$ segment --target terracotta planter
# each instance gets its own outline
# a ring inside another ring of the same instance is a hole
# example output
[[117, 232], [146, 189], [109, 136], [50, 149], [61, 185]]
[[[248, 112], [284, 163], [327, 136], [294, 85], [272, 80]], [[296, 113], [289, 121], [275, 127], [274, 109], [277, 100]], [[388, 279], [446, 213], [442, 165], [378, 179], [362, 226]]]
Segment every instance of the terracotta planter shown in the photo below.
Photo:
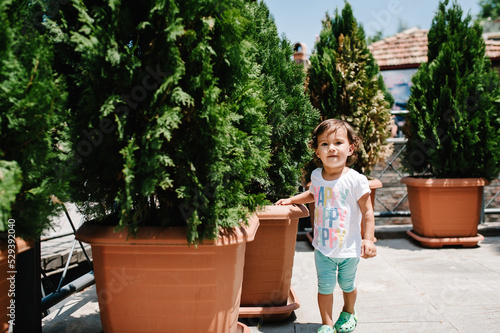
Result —
[[245, 256], [246, 243], [253, 240], [259, 224], [258, 219], [254, 215], [250, 220], [250, 226], [237, 228], [221, 236], [217, 241], [189, 247], [186, 242], [186, 229], [181, 227], [160, 228], [156, 227], [141, 228], [136, 237], [128, 236], [126, 231], [114, 233], [113, 228], [96, 224], [86, 223], [77, 231], [77, 239], [91, 244], [92, 248], [97, 295], [99, 303], [101, 320], [104, 332], [243, 332], [245, 326], [237, 323]]
[[375, 203], [376, 189], [380, 188], [384, 187], [383, 186], [382, 182], [378, 179], [374, 178], [374, 179], [369, 180], [369, 187], [371, 191], [370, 196], [372, 207], [375, 207]]
[[434, 248], [446, 245], [461, 245], [471, 247], [476, 246], [478, 242], [484, 238], [478, 234], [478, 225], [481, 213], [481, 206], [484, 186], [488, 184], [487, 180], [480, 178], [440, 179], [409, 177], [405, 177], [400, 181], [407, 185], [409, 203], [413, 228], [408, 234], [425, 246]]
[[300, 305], [291, 288], [291, 280], [297, 233], [298, 219], [309, 215], [307, 208], [303, 205], [277, 206], [271, 205], [257, 213], [260, 222], [260, 226], [253, 242], [247, 244], [241, 300], [240, 317], [261, 317], [265, 319], [278, 320], [286, 318]]
[[[372, 205], [373, 210], [374, 210], [375, 204], [376, 189], [380, 188], [384, 187], [383, 186], [382, 182], [378, 179], [374, 178], [369, 180], [369, 187], [371, 191], [370, 194], [370, 198]], [[361, 226], [361, 232], [362, 238], [364, 233], [364, 228], [362, 223]], [[375, 236], [374, 238], [374, 242], [377, 242], [377, 238]]]
[[[7, 308], [10, 304], [11, 297], [9, 297], [10, 282], [6, 279], [12, 274], [8, 273], [8, 272], [17, 270], [9, 267], [9, 260], [13, 257], [9, 257], [8, 246], [8, 241], [7, 234], [2, 234], [0, 240], [0, 307], [2, 310], [0, 311], [1, 315], [0, 322], [0, 333], [7, 333], [9, 329], [8, 321], [11, 319], [8, 315]], [[16, 238], [16, 258], [17, 260], [17, 255], [31, 248], [32, 247], [32, 243], [27, 242], [19, 238]]]

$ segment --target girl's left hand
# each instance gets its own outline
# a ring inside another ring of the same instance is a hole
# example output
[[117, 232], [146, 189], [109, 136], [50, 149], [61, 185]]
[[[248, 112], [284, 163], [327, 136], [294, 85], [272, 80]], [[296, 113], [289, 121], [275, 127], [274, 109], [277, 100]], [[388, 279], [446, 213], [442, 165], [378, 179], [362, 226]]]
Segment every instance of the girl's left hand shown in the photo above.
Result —
[[361, 257], [366, 259], [374, 257], [377, 255], [377, 250], [375, 245], [373, 241], [371, 240], [364, 239], [363, 241], [362, 239], [361, 252]]

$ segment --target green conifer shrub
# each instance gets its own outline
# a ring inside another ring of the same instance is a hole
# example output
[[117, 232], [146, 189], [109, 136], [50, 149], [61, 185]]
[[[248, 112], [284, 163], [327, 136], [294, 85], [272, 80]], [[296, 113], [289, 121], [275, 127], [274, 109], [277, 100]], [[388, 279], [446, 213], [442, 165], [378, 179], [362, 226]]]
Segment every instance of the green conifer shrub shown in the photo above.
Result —
[[347, 121], [356, 129], [362, 140], [357, 160], [353, 166], [354, 169], [368, 176], [373, 166], [390, 155], [393, 146], [385, 141], [390, 136], [390, 106], [394, 100], [387, 90], [380, 75], [378, 66], [366, 45], [364, 32], [362, 26], [358, 24], [354, 17], [350, 4], [346, 2], [341, 14], [336, 9], [334, 17], [327, 15], [323, 21], [323, 25], [319, 40], [315, 45], [316, 52], [310, 57], [311, 64], [307, 74], [307, 88], [312, 104], [320, 111], [322, 120], [330, 118], [337, 118]]
[[38, 239], [43, 231], [50, 226], [51, 218], [59, 213], [61, 206], [51, 204], [51, 195], [63, 196], [65, 192], [64, 179], [57, 178], [51, 165], [58, 163], [59, 155], [54, 147], [61, 139], [63, 122], [65, 118], [65, 110], [64, 105], [66, 97], [64, 81], [53, 71], [52, 50], [45, 36], [36, 30], [34, 26], [26, 22], [30, 5], [30, 1], [1, 1], [0, 6], [0, 107], [1, 111], [0, 116], [0, 232], [9, 228], [9, 219], [15, 221], [12, 226], [16, 236], [26, 239]]
[[482, 37], [482, 30], [478, 23], [473, 23], [470, 14], [464, 17], [460, 6], [455, 2], [448, 7], [449, 0], [440, 3], [428, 34], [428, 62], [421, 65], [412, 79], [413, 85], [408, 103], [409, 113], [405, 130], [408, 140], [406, 149], [403, 155], [403, 165], [412, 175], [425, 174], [440, 178], [468, 178], [483, 177], [490, 180], [498, 176], [500, 169], [500, 95], [498, 74], [492, 69], [489, 59], [485, 58], [485, 44]]
[[266, 193], [268, 198], [273, 202], [280, 198], [291, 196], [296, 192], [300, 183], [303, 168], [310, 158], [307, 143], [314, 128], [319, 122], [319, 113], [312, 106], [304, 90], [305, 80], [305, 73], [303, 65], [299, 65], [292, 59], [293, 47], [286, 37], [279, 37], [277, 28], [266, 4], [261, 1], [251, 1], [247, 4], [249, 19], [252, 23], [247, 33], [255, 48], [257, 62], [261, 67], [261, 72], [259, 80], [263, 90], [262, 98], [266, 106], [266, 119], [271, 128], [271, 158], [266, 179], [256, 179], [253, 184], [252, 191]]
[[217, 237], [220, 229], [236, 226], [260, 205], [266, 204], [265, 193], [247, 193], [253, 179], [265, 179], [268, 164], [270, 127], [265, 119], [265, 104], [259, 78], [260, 68], [255, 59], [254, 47], [245, 35], [251, 22], [244, 16], [245, 6], [243, 0], [203, 1], [74, 1], [61, 7], [58, 15], [44, 23], [55, 43], [57, 70], [65, 76], [68, 87], [68, 105], [71, 115], [68, 121], [70, 144], [63, 148], [68, 161], [57, 169], [59, 174], [70, 177], [73, 201], [85, 204], [84, 213], [99, 220], [114, 212], [120, 227], [129, 226], [132, 233], [141, 225], [187, 225], [189, 243]]

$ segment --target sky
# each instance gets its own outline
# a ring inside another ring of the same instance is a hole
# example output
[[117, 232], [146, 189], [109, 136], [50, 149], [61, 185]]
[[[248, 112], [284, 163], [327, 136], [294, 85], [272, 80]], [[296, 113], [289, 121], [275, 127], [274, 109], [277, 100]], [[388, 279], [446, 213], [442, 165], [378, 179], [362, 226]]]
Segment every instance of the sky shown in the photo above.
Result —
[[[409, 28], [416, 27], [423, 29], [429, 29], [438, 6], [439, 0], [349, 0], [354, 16], [358, 22], [362, 24], [367, 37], [375, 35], [377, 31], [382, 31], [384, 37], [392, 36], [398, 32], [399, 27], [403, 24]], [[321, 30], [321, 22], [327, 12], [332, 17], [337, 7], [340, 13], [344, 6], [344, 0], [263, 0], [269, 8], [277, 26], [280, 36], [284, 33], [290, 42], [295, 43], [300, 42], [306, 44], [308, 55], [313, 50], [315, 41]], [[479, 0], [457, 0], [464, 13], [468, 12], [475, 18], [480, 11]]]

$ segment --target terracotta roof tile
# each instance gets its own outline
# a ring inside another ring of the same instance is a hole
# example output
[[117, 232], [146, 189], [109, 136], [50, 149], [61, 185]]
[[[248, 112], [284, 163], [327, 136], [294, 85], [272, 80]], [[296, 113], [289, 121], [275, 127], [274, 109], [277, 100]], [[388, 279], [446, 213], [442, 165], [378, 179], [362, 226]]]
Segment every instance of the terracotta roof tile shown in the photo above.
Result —
[[[373, 43], [368, 46], [378, 64], [381, 69], [390, 69], [392, 66], [397, 67], [418, 67], [420, 63], [427, 62], [427, 30], [420, 29], [415, 27], [404, 31], [395, 35]], [[500, 60], [500, 41], [492, 40], [486, 40], [486, 55], [493, 60]]]

